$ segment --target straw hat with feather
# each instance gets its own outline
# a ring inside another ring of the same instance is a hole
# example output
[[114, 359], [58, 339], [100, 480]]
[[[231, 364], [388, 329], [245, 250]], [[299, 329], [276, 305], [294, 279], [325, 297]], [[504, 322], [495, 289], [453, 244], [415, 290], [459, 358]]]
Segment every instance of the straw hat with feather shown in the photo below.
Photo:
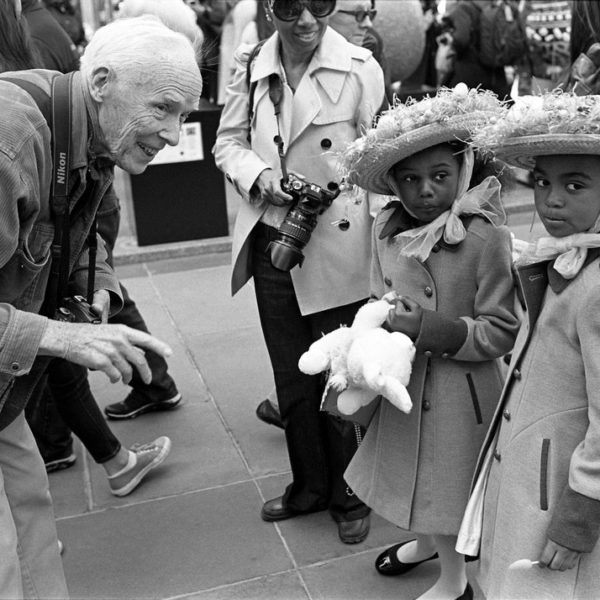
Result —
[[388, 184], [388, 172], [398, 162], [427, 148], [446, 142], [459, 141], [468, 142], [476, 130], [489, 123], [495, 123], [504, 118], [508, 109], [492, 92], [475, 89], [469, 90], [465, 84], [459, 84], [452, 89], [441, 88], [434, 97], [427, 97], [419, 101], [409, 99], [405, 104], [399, 103], [382, 114], [375, 126], [349, 145], [341, 159], [342, 173], [348, 182], [377, 193], [387, 195], [393, 194]]
[[600, 155], [600, 96], [580, 96], [559, 91], [555, 91], [541, 96], [525, 96], [519, 97], [504, 119], [488, 125], [474, 134], [472, 142], [474, 147], [484, 153], [492, 153], [498, 158], [514, 166], [531, 170], [535, 165], [535, 157], [547, 155]]

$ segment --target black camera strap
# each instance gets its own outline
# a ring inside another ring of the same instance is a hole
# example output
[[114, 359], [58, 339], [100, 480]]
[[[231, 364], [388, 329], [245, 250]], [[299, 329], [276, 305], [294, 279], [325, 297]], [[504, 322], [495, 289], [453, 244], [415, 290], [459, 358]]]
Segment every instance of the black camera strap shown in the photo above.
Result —
[[47, 296], [48, 300], [48, 315], [53, 316], [58, 304], [67, 294], [69, 271], [70, 246], [69, 225], [69, 207], [71, 140], [71, 77], [59, 77], [53, 79], [51, 96], [52, 102], [52, 126], [53, 175], [51, 191], [52, 207], [55, 218], [55, 233], [52, 248], [52, 264]]
[[277, 125], [278, 134], [274, 139], [278, 149], [278, 153], [282, 172], [282, 176], [284, 180], [288, 177], [284, 148], [284, 143], [281, 135], [279, 115], [280, 115], [280, 107], [283, 95], [283, 85], [280, 76], [276, 73], [272, 73], [269, 77], [269, 97], [273, 105], [275, 117]]

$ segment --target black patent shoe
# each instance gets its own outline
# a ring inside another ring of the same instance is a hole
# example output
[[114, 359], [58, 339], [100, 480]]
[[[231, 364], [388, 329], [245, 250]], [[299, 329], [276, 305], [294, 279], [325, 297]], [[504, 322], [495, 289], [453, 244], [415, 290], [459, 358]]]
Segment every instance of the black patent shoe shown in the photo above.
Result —
[[[438, 554], [436, 553], [430, 557], [417, 562], [405, 563], [398, 560], [397, 555], [397, 550], [414, 539], [409, 541], [393, 545], [380, 554], [375, 561], [375, 567], [378, 573], [385, 576], [392, 576], [403, 575], [419, 565], [425, 562], [438, 558]], [[459, 599], [463, 600], [464, 593]]]

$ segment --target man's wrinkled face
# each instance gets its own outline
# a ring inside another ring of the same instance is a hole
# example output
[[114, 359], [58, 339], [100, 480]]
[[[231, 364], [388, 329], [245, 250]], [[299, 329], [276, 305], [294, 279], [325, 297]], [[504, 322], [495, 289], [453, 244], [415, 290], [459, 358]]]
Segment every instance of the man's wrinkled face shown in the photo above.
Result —
[[144, 171], [151, 160], [166, 144], [177, 145], [182, 124], [190, 113], [197, 108], [202, 86], [201, 78], [197, 69], [179, 67], [174, 64], [158, 64], [153, 70], [131, 69], [115, 78], [114, 73], [108, 73], [104, 86], [98, 115], [103, 148], [119, 167], [131, 174], [138, 174]]

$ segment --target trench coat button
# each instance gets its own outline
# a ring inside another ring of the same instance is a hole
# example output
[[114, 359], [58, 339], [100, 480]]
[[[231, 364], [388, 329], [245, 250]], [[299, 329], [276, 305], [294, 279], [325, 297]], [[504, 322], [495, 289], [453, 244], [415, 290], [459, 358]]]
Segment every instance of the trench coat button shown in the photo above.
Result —
[[11, 365], [11, 369], [12, 371], [16, 371], [20, 370], [20, 364], [17, 362], [13, 362]]
[[426, 350], [428, 351], [424, 351], [424, 355], [428, 358], [432, 357], [433, 354], [432, 351]]
[[435, 253], [439, 252], [441, 248], [439, 244], [436, 243], [432, 248], [432, 251]]
[[516, 368], [513, 371], [513, 375], [514, 379], [519, 380], [523, 379], [522, 378], [522, 374], [520, 370]]
[[507, 409], [506, 408], [503, 412], [503, 418], [508, 421], [510, 421], [511, 417], [511, 412]]
[[385, 285], [389, 287], [391, 287], [392, 283], [391, 279], [389, 277], [385, 277], [384, 280]]
[[441, 358], [444, 359], [448, 359], [449, 357], [449, 353], [445, 352], [443, 354], [442, 352]]
[[431, 409], [431, 405], [429, 401], [425, 400], [422, 403], [422, 407], [423, 411], [428, 411]]
[[501, 459], [501, 455], [500, 453], [497, 449], [495, 450], [493, 455], [495, 460], [499, 461], [500, 463]]
[[429, 298], [433, 296], [433, 291], [431, 287], [430, 286], [426, 286], [424, 289], [424, 292], [425, 296]]
[[330, 139], [326, 138], [325, 138], [321, 140], [320, 144], [323, 149], [327, 149], [331, 148], [332, 144], [332, 142]]

